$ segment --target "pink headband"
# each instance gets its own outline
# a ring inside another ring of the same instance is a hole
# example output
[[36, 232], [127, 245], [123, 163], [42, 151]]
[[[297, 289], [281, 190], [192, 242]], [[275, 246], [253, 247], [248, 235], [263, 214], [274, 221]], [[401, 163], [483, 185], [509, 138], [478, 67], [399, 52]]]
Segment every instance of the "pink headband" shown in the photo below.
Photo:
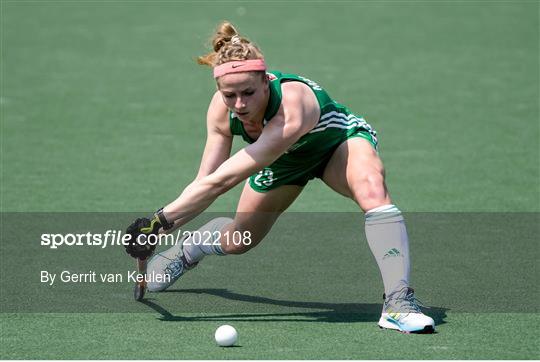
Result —
[[250, 60], [232, 61], [228, 62], [217, 66], [213, 68], [213, 74], [214, 78], [217, 78], [227, 74], [233, 73], [253, 71], [266, 71], [266, 65], [264, 59], [248, 59]]

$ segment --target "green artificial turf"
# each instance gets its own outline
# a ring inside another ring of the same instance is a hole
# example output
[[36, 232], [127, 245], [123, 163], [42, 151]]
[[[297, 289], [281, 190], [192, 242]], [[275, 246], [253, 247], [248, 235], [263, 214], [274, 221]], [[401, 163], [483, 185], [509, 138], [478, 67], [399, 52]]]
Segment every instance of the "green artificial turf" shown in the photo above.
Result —
[[[439, 333], [431, 335], [407, 335], [392, 331], [380, 330], [372, 320], [349, 323], [345, 321], [322, 322], [310, 317], [295, 317], [292, 322], [288, 316], [265, 316], [229, 318], [225, 314], [215, 319], [213, 314], [197, 315], [187, 315], [194, 320], [169, 322], [157, 320], [152, 314], [110, 314], [10, 314], [5, 316], [6, 328], [2, 329], [3, 352], [1, 357], [10, 359], [31, 358], [55, 359], [60, 358], [83, 359], [525, 359], [538, 358], [537, 338], [532, 330], [523, 330], [523, 326], [539, 323], [538, 314], [533, 317], [523, 314], [450, 314], [447, 318], [447, 323], [438, 327]], [[228, 348], [218, 347], [213, 340], [213, 333], [218, 326], [225, 323], [232, 323], [239, 332], [239, 339], [236, 347]], [[24, 351], [21, 350], [20, 335], [25, 335]], [[509, 349], [509, 339], [512, 343]]]

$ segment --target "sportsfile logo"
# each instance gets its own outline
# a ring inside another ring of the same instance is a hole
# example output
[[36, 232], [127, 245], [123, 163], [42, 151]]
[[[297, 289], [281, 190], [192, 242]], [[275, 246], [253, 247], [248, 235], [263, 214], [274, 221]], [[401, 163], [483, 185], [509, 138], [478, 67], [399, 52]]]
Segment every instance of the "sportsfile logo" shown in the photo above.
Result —
[[[221, 245], [221, 240], [236, 245], [250, 245], [252, 241], [252, 236], [250, 231], [238, 231], [221, 233], [220, 231], [197, 231], [180, 231], [176, 234], [162, 234], [156, 235], [152, 234], [148, 235], [142, 234], [136, 237], [136, 242], [140, 245], [150, 245], [155, 246], [159, 245], [172, 246], [176, 245], [181, 242], [185, 245]], [[126, 246], [133, 243], [131, 235], [123, 233], [119, 230], [108, 230], [104, 233], [81, 233], [53, 234], [49, 233], [41, 235], [40, 245], [53, 249], [57, 249], [62, 246], [72, 247], [77, 246], [88, 246], [105, 248], [109, 246]]]
[[129, 245], [131, 240], [131, 235], [127, 234], [123, 234], [121, 230], [108, 230], [104, 233], [93, 233], [89, 232], [85, 233], [69, 233], [65, 234], [53, 233], [46, 233], [41, 235], [41, 246], [45, 246], [51, 249], [56, 249], [61, 246], [97, 246], [103, 248], [114, 245], [123, 246]]

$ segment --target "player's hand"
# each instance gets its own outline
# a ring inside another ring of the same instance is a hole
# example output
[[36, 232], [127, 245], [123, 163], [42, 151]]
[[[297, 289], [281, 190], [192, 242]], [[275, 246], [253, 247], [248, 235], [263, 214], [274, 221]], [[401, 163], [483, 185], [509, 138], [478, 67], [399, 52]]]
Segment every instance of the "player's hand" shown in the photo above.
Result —
[[135, 258], [145, 259], [152, 254], [156, 246], [146, 243], [147, 236], [152, 235], [158, 235], [161, 225], [155, 214], [152, 219], [146, 218], [137, 218], [126, 230], [126, 234], [131, 236], [129, 243], [125, 247], [128, 254]]
[[156, 243], [152, 240], [152, 245], [147, 242], [147, 237], [151, 235], [157, 236], [162, 227], [165, 231], [173, 226], [169, 224], [164, 217], [161, 209], [150, 218], [138, 218], [127, 228], [126, 233], [131, 236], [129, 242], [125, 247], [128, 254], [135, 258], [145, 259], [152, 254], [156, 247]]

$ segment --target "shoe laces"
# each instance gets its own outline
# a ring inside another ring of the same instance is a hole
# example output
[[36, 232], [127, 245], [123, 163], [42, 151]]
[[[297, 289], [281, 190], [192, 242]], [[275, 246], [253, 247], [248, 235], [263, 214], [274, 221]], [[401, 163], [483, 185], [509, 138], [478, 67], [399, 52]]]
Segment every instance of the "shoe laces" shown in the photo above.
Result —
[[389, 312], [406, 313], [422, 313], [421, 308], [426, 306], [423, 304], [415, 297], [413, 289], [408, 287], [404, 287], [393, 292], [388, 295], [384, 303], [384, 307], [385, 311]]
[[183, 241], [189, 236], [184, 236], [180, 242], [180, 247], [178, 252], [173, 259], [162, 256], [171, 262], [165, 267], [164, 271], [175, 278], [182, 274], [184, 269], [188, 267], [187, 262], [184, 256], [183, 249]]
[[181, 273], [183, 269], [183, 264], [182, 260], [174, 259], [165, 267], [165, 272], [170, 275], [174, 277], [175, 277]]

